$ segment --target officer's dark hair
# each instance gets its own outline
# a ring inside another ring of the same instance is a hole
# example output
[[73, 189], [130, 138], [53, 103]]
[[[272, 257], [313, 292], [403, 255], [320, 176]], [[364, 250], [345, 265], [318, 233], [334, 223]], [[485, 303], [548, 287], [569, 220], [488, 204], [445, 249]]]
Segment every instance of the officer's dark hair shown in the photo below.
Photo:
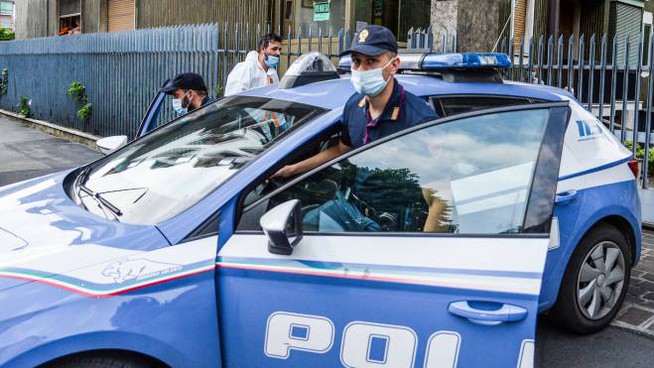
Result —
[[271, 42], [276, 42], [281, 43], [282, 41], [282, 37], [276, 34], [272, 33], [267, 33], [269, 34], [266, 34], [259, 40], [258, 49], [259, 50], [263, 49], [268, 47]]

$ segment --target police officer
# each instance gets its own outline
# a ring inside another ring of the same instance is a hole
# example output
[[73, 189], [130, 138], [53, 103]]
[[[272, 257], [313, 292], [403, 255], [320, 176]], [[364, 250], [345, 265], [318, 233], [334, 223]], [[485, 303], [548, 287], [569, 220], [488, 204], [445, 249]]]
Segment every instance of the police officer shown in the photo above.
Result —
[[400, 66], [397, 41], [392, 32], [383, 26], [369, 25], [356, 36], [352, 47], [340, 55], [352, 54], [351, 81], [356, 91], [347, 102], [344, 109], [341, 136], [339, 144], [303, 161], [283, 167], [274, 176], [288, 177], [298, 175], [351, 150], [409, 127], [436, 118], [435, 112], [426, 101], [406, 91], [394, 77]]
[[173, 96], [172, 104], [174, 109], [179, 115], [183, 115], [201, 107], [213, 101], [208, 95], [207, 88], [203, 79], [199, 74], [193, 73], [182, 73], [174, 77], [172, 81], [160, 89], [160, 92]]

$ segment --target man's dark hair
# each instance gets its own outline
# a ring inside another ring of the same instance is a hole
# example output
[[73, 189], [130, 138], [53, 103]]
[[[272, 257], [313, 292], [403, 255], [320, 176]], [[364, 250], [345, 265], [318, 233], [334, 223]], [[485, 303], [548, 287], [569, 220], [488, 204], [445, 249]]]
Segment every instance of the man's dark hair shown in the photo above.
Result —
[[263, 48], [267, 48], [271, 42], [276, 42], [281, 43], [282, 41], [282, 37], [276, 34], [272, 33], [268, 33], [263, 36], [259, 41], [258, 48], [259, 51]]

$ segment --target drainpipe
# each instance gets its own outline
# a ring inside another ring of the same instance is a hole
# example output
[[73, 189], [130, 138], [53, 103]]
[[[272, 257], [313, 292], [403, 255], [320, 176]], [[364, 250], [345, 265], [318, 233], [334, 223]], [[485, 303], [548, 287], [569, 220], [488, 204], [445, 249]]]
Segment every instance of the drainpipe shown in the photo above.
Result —
[[546, 31], [547, 35], [552, 35], [556, 38], [558, 36], [559, 24], [560, 4], [560, 0], [548, 0], [547, 27]]

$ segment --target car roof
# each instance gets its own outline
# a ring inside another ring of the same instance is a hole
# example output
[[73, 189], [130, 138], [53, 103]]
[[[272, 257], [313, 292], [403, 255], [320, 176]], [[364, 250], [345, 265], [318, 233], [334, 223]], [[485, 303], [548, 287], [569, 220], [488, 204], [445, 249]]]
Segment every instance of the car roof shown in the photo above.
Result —
[[[496, 95], [527, 98], [549, 101], [561, 101], [575, 98], [563, 89], [542, 85], [528, 84], [512, 82], [496, 83], [475, 83], [447, 82], [435, 76], [400, 74], [395, 77], [409, 92], [422, 97], [441, 95]], [[290, 101], [316, 106], [327, 109], [342, 108], [351, 95], [355, 92], [349, 80], [349, 74], [340, 78], [312, 83], [289, 89], [280, 89], [275, 85], [244, 91], [242, 95], [258, 96]]]

